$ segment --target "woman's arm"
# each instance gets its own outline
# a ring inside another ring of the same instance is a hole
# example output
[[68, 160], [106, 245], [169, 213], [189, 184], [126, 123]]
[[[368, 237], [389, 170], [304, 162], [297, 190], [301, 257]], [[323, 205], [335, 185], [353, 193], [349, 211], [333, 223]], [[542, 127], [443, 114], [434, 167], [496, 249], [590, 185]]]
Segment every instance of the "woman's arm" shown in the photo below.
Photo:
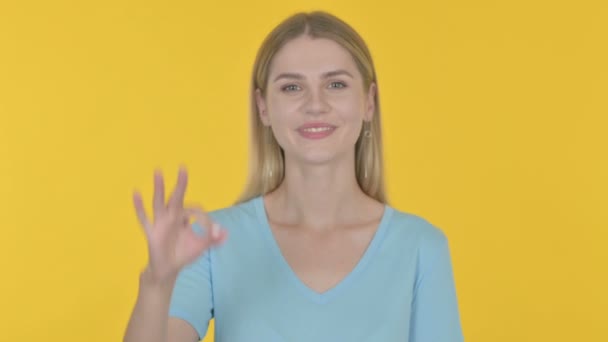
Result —
[[125, 333], [124, 342], [165, 342], [169, 341], [182, 342], [193, 342], [198, 341], [198, 335], [194, 328], [189, 324], [181, 319], [170, 317], [168, 315], [170, 302], [175, 280], [169, 281], [163, 284], [154, 281], [148, 276], [148, 272], [144, 271], [140, 276], [139, 291], [136, 303]]
[[434, 230], [421, 244], [418, 257], [418, 269], [414, 291], [410, 332], [410, 342], [460, 342], [464, 340], [460, 322], [459, 311], [447, 237], [440, 230]]
[[[165, 203], [164, 178], [158, 169], [154, 175], [153, 219], [149, 218], [145, 210], [140, 192], [134, 192], [133, 200], [137, 217], [145, 234], [148, 243], [149, 265], [140, 276], [138, 297], [126, 330], [124, 338], [124, 342], [185, 342], [196, 341], [204, 337], [212, 311], [212, 306], [209, 249], [223, 243], [227, 235], [200, 206], [192, 207], [184, 207], [183, 203], [188, 179], [186, 168], [180, 168], [177, 184], [167, 203]], [[193, 224], [189, 224], [193, 216], [197, 219]], [[203, 227], [209, 228], [203, 233]]]

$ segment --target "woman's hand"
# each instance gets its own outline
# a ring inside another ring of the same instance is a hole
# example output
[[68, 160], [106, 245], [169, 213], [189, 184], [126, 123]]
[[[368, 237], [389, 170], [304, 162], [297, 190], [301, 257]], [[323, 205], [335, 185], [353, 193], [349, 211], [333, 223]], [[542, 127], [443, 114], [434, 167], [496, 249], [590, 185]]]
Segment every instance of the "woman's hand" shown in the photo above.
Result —
[[[180, 167], [176, 187], [165, 205], [164, 182], [162, 174], [158, 169], [154, 172], [153, 223], [149, 220], [144, 209], [141, 194], [136, 191], [133, 196], [134, 205], [138, 219], [145, 233], [148, 245], [149, 261], [146, 271], [150, 280], [159, 284], [173, 281], [181, 269], [204, 253], [208, 248], [223, 243], [227, 237], [227, 231], [220, 228], [218, 224], [211, 221], [210, 217], [200, 206], [190, 207], [184, 207], [183, 203], [187, 185], [187, 172], [184, 167]], [[204, 236], [198, 235], [193, 231], [190, 222], [191, 217], [195, 217], [196, 221], [202, 226], [207, 228]]]

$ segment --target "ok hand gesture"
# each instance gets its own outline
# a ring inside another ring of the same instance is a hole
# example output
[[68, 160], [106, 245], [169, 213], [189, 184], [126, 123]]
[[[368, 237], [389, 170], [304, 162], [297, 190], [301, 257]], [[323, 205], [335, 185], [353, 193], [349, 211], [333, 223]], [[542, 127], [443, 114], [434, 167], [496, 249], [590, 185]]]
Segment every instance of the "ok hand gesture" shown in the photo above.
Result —
[[[154, 219], [150, 221], [144, 209], [141, 194], [136, 191], [133, 196], [133, 200], [138, 219], [145, 233], [148, 245], [149, 262], [146, 270], [153, 281], [159, 283], [170, 282], [175, 279], [182, 268], [196, 259], [211, 247], [223, 243], [227, 237], [227, 231], [220, 228], [218, 224], [212, 221], [209, 216], [200, 206], [184, 207], [183, 203], [187, 185], [188, 174], [183, 166], [179, 171], [176, 187], [165, 205], [164, 182], [162, 174], [158, 169], [154, 174], [154, 192], [153, 203]], [[192, 229], [190, 221], [193, 216], [202, 226], [207, 228], [204, 236], [197, 235]]]

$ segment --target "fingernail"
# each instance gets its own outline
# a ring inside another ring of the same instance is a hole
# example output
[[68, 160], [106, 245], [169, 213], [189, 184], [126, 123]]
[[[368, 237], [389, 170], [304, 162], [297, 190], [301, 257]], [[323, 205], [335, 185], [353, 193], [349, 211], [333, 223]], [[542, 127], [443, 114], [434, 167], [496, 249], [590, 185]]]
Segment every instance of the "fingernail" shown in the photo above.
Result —
[[219, 236], [219, 224], [215, 223], [213, 223], [211, 227], [211, 234], [212, 238], [217, 239]]

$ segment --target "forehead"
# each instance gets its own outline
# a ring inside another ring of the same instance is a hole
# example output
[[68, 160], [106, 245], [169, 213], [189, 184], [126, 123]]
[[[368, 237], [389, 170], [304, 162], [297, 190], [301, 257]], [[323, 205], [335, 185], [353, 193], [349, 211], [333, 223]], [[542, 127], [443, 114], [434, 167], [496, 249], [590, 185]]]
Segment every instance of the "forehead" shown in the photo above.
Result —
[[318, 74], [329, 71], [340, 69], [344, 69], [351, 72], [354, 77], [357, 72], [355, 61], [347, 50], [333, 40], [322, 38], [312, 38], [308, 36], [301, 36], [286, 43], [274, 56], [272, 62], [270, 69], [270, 76], [285, 72], [292, 72]]

